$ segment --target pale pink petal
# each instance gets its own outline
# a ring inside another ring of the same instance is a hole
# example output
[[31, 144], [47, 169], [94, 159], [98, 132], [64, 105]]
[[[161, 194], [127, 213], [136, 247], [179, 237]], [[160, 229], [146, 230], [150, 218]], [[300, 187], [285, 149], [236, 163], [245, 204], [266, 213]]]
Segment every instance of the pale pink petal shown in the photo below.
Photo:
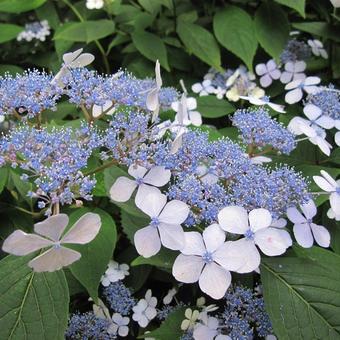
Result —
[[[232, 271], [237, 271], [246, 264], [247, 260], [247, 252], [248, 246], [251, 242], [243, 238], [236, 241], [229, 241], [225, 243], [217, 249], [213, 255], [214, 262], [215, 261], [226, 269]], [[255, 245], [254, 247], [257, 252]], [[252, 271], [253, 269], [249, 270]]]
[[340, 194], [337, 192], [333, 192], [330, 196], [330, 204], [332, 209], [336, 215], [339, 215], [340, 213]]
[[335, 142], [339, 147], [340, 145], [340, 131], [339, 131], [335, 133]]
[[307, 84], [307, 86], [319, 84], [321, 80], [320, 78], [315, 76], [310, 76], [312, 77], [307, 77], [304, 81], [304, 85], [306, 86]]
[[65, 64], [68, 64], [75, 60], [82, 52], [84, 50], [81, 48], [75, 51], [66, 53], [63, 56], [63, 60]]
[[202, 91], [203, 87], [202, 87], [201, 83], [196, 83], [192, 85], [192, 91], [195, 93], [200, 93], [198, 92]]
[[153, 166], [149, 171], [143, 179], [144, 183], [150, 184], [158, 187], [162, 187], [170, 181], [171, 174], [170, 170], [165, 169], [165, 167], [161, 166]]
[[321, 170], [320, 172], [323, 177], [334, 187], [334, 191], [337, 186], [338, 186], [337, 182], [333, 179], [333, 177], [328, 174], [329, 173], [324, 170]]
[[287, 231], [274, 228], [269, 228], [260, 230], [255, 233], [254, 240], [255, 242], [260, 248], [263, 253], [269, 256], [275, 256], [283, 254], [291, 243], [287, 245], [287, 241], [288, 235]]
[[255, 70], [256, 74], [260, 76], [261, 76], [267, 73], [267, 68], [265, 64], [261, 63], [261, 64], [256, 65]]
[[298, 61], [294, 63], [294, 73], [298, 73], [303, 72], [306, 68], [306, 63], [303, 61]]
[[146, 106], [148, 110], [153, 111], [157, 111], [157, 110], [159, 107], [159, 105], [158, 90], [159, 89], [155, 88], [151, 90], [150, 91], [147, 96], [146, 101]]
[[181, 201], [177, 200], [172, 200], [166, 204], [163, 210], [160, 214], [159, 216], [159, 220], [164, 223], [173, 224], [180, 224], [184, 222], [187, 218], [190, 210], [189, 211], [189, 206], [185, 203]]
[[298, 88], [303, 82], [302, 80], [294, 80], [292, 81], [285, 86], [286, 91], [287, 90], [290, 90]]
[[328, 143], [324, 138], [320, 137], [316, 137], [314, 142], [311, 137], [310, 141], [318, 146], [322, 152], [328, 156], [330, 156], [331, 148], [332, 148], [331, 144]]
[[273, 70], [269, 73], [272, 79], [276, 80], [280, 78], [281, 74], [280, 70], [276, 69]]
[[300, 213], [296, 207], [291, 207], [287, 209], [287, 216], [290, 221], [296, 224], [304, 223], [306, 222], [306, 218]]
[[312, 223], [311, 226], [314, 238], [318, 245], [322, 247], [326, 247], [326, 248], [330, 246], [330, 234], [328, 230], [323, 226]]
[[163, 194], [154, 192], [150, 192], [143, 200], [136, 202], [137, 207], [141, 210], [146, 214], [152, 218], [154, 218], [158, 217], [161, 211], [165, 205], [167, 201], [167, 197]]
[[249, 221], [250, 227], [253, 232], [256, 232], [261, 229], [269, 227], [272, 221], [272, 218], [270, 213], [267, 209], [259, 208], [257, 209], [253, 209], [253, 210], [249, 212]]
[[280, 219], [272, 220], [271, 227], [279, 228], [283, 228], [287, 225], [287, 221], [283, 218], [278, 218]]
[[196, 98], [192, 97], [188, 97], [187, 99], [186, 97], [186, 105], [188, 110], [191, 111], [196, 109], [197, 107], [197, 102]]
[[286, 111], [284, 110], [284, 106], [282, 105], [277, 104], [273, 103], [267, 103], [267, 105], [273, 109], [275, 111], [281, 113], [285, 113]]
[[291, 82], [291, 81], [293, 77], [293, 73], [289, 72], [282, 72], [281, 77], [280, 75], [280, 80], [283, 84], [287, 84], [287, 83]]
[[261, 86], [265, 88], [271, 85], [272, 81], [272, 79], [269, 74], [266, 74], [260, 78], [260, 82]]
[[308, 104], [304, 107], [303, 111], [304, 113], [308, 118], [309, 119], [314, 121], [315, 120], [322, 115], [322, 113], [321, 109], [317, 106], [313, 104]]
[[[317, 213], [317, 209], [315, 203], [314, 204], [313, 200], [309, 200], [306, 204], [302, 204], [301, 206], [301, 210], [302, 210], [304, 214], [307, 219], [312, 219]], [[293, 222], [296, 223], [302, 223], [300, 222]]]
[[295, 63], [291, 62], [287, 62], [284, 66], [285, 71], [288, 71], [290, 73], [295, 73], [296, 71], [296, 67]]
[[58, 241], [63, 232], [67, 226], [69, 222], [69, 217], [65, 214], [57, 214], [59, 215], [54, 215], [49, 217], [43, 221], [39, 222], [34, 225], [34, 230], [36, 233], [46, 237], [54, 241]]
[[185, 244], [185, 239], [184, 232], [181, 226], [179, 225], [160, 223], [159, 227], [158, 228], [162, 245], [167, 248], [174, 250], [182, 250]]
[[137, 165], [133, 165], [135, 164], [131, 165], [130, 166], [128, 170], [129, 175], [130, 175], [136, 179], [139, 178], [143, 178], [147, 171], [148, 170], [144, 167]]
[[69, 230], [62, 238], [60, 242], [64, 243], [85, 244], [91, 242], [97, 235], [101, 227], [101, 219], [99, 215], [94, 213], [87, 213], [82, 216], [79, 219]]
[[145, 184], [142, 184], [138, 186], [137, 192], [135, 198], [135, 202], [137, 207], [138, 207], [144, 204], [141, 202], [144, 201], [145, 197], [150, 194], [157, 195], [161, 195], [161, 191], [157, 188], [156, 187]]
[[172, 272], [173, 275], [177, 281], [185, 283], [193, 283], [198, 281], [205, 263], [203, 261], [201, 257], [197, 256], [189, 256], [180, 254], [176, 259], [173, 265]]
[[211, 297], [215, 299], [221, 299], [225, 294], [231, 282], [231, 273], [215, 263], [208, 263], [204, 268], [199, 279], [199, 283], [200, 289]]
[[188, 255], [196, 255], [201, 256], [205, 253], [206, 249], [204, 244], [203, 241], [202, 235], [198, 232], [185, 232], [184, 235], [185, 239], [185, 243], [184, 247], [181, 251], [183, 254]]
[[191, 123], [195, 126], [201, 126], [202, 124], [202, 118], [201, 114], [197, 111], [189, 111], [189, 116]]
[[324, 178], [320, 176], [313, 176], [313, 179], [318, 186], [323, 190], [327, 192], [330, 192], [335, 191], [335, 187], [333, 186], [333, 182], [332, 184]]
[[80, 259], [81, 255], [78, 251], [75, 251], [71, 249], [63, 247], [57, 248], [53, 247], [31, 260], [27, 265], [32, 268], [36, 272], [53, 272], [59, 270], [64, 267], [69, 265]]
[[300, 88], [296, 88], [296, 89], [290, 91], [286, 93], [285, 97], [285, 101], [289, 104], [293, 104], [299, 102], [302, 98], [303, 94], [301, 89]]
[[213, 224], [209, 226], [203, 231], [203, 239], [207, 250], [212, 253], [213, 252], [219, 248], [225, 241], [226, 236], [224, 231], [222, 230], [218, 224]]
[[118, 178], [117, 179], [110, 189], [110, 197], [113, 201], [120, 202], [124, 202], [128, 201], [131, 197], [133, 192], [136, 188], [137, 187], [137, 183], [135, 181], [123, 176]]
[[272, 71], [276, 69], [277, 67], [277, 66], [274, 60], [272, 59], [270, 59], [267, 63], [267, 65], [266, 63], [267, 69], [268, 71]]
[[314, 241], [310, 226], [306, 223], [302, 223], [304, 224], [295, 224], [293, 228], [294, 236], [296, 240], [299, 245], [305, 248], [309, 248], [312, 247]]
[[331, 117], [323, 115], [324, 116], [319, 117], [315, 122], [317, 124], [322, 127], [326, 129], [332, 129], [334, 126], [334, 121]]
[[29, 254], [37, 250], [53, 245], [53, 242], [42, 237], [37, 235], [32, 234], [28, 234], [20, 230], [16, 230], [6, 238], [3, 244], [2, 249], [3, 251], [14, 255], [21, 256]]
[[161, 244], [160, 239], [157, 228], [152, 226], [147, 226], [137, 231], [134, 236], [134, 244], [138, 253], [144, 257], [147, 258], [157, 254], [161, 248]]
[[95, 58], [92, 54], [88, 53], [84, 53], [82, 54], [72, 62], [69, 65], [68, 63], [68, 67], [73, 68], [77, 68], [86, 66], [93, 62]]
[[238, 234], [244, 234], [249, 227], [248, 222], [248, 216], [247, 212], [243, 207], [235, 206], [229, 206], [224, 208], [219, 212], [218, 216], [218, 220], [219, 224], [223, 230], [233, 233]]

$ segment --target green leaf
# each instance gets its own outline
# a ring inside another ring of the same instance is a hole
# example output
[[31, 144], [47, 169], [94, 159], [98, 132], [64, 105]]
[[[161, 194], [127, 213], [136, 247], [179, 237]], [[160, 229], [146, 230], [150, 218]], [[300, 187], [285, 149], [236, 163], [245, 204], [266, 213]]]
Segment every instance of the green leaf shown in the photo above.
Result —
[[3, 74], [8, 73], [14, 76], [18, 73], [22, 73], [23, 71], [23, 69], [22, 68], [15, 65], [9, 65], [4, 64], [0, 65], [0, 75], [5, 75]]
[[54, 40], [61, 40], [90, 43], [91, 42], [108, 36], [112, 34], [115, 30], [115, 25], [113, 21], [104, 19], [99, 20], [79, 22], [73, 23], [68, 23], [67, 26], [62, 29], [57, 31], [54, 36]]
[[279, 57], [283, 50], [289, 37], [289, 24], [286, 13], [280, 7], [280, 6], [274, 3], [266, 2], [261, 5], [258, 9], [255, 14], [255, 26], [256, 36], [260, 44], [267, 53], [278, 61]]
[[70, 225], [72, 225], [83, 215], [88, 212], [92, 212], [97, 214], [100, 216], [102, 224], [99, 232], [95, 239], [89, 243], [84, 245], [70, 245], [71, 248], [80, 252], [82, 256], [81, 256], [80, 260], [71, 265], [70, 269], [72, 273], [81, 284], [85, 287], [92, 298], [96, 301], [98, 296], [98, 288], [102, 274], [106, 271], [107, 265], [113, 254], [117, 238], [117, 234], [115, 222], [109, 214], [98, 208], [93, 209], [85, 208], [81, 208], [70, 215]]
[[[12, 40], [16, 38], [18, 34], [24, 30], [24, 28], [20, 26], [12, 24], [6, 24], [0, 23], [0, 33], [1, 31], [0, 38], [0, 43], [3, 43]], [[1, 2], [0, 4], [1, 6]]]
[[330, 270], [322, 265], [326, 258], [314, 261], [306, 258], [285, 257], [287, 258], [264, 258], [261, 267], [261, 277], [266, 309], [269, 314], [274, 330], [275, 335], [280, 339], [340, 339], [340, 327], [339, 323], [340, 303], [340, 272], [335, 268]]
[[217, 39], [221, 44], [223, 46], [244, 61], [250, 71], [252, 68], [253, 59], [255, 55], [258, 44], [257, 43], [253, 21], [248, 13], [240, 8], [235, 6], [229, 6], [222, 11], [218, 11], [214, 17], [213, 24], [214, 33]]
[[48, 0], [1, 0], [0, 3], [0, 12], [16, 13], [20, 13], [32, 10], [33, 9], [37, 8], [46, 2]]
[[202, 96], [197, 98], [197, 105], [198, 103], [197, 111], [199, 111], [203, 117], [210, 118], [216, 118], [225, 116], [235, 111], [235, 107], [227, 101], [225, 100], [220, 100], [215, 97], [217, 96]]
[[134, 44], [140, 53], [148, 59], [155, 62], [158, 59], [161, 65], [168, 71], [170, 71], [168, 61], [166, 48], [164, 42], [155, 34], [144, 31], [133, 32], [131, 36]]
[[304, 19], [305, 17], [305, 0], [274, 0], [278, 3], [286, 6], [296, 10]]
[[177, 309], [168, 316], [166, 320], [162, 323], [160, 327], [139, 337], [139, 338], [143, 338], [148, 337], [154, 338], [157, 340], [169, 340], [180, 339], [184, 332], [181, 329], [181, 324], [184, 319], [184, 314], [187, 307], [182, 307]]
[[178, 35], [189, 52], [196, 56], [204, 62], [213, 67], [217, 69], [221, 69], [221, 61], [220, 50], [218, 45], [213, 35], [209, 31], [202, 27], [198, 25], [183, 21], [178, 21], [177, 30]]
[[63, 271], [59, 271], [50, 273], [35, 273], [27, 265], [28, 261], [32, 259], [34, 255], [23, 257], [17, 257], [9, 255], [0, 261], [0, 338], [9, 340], [13, 339], [60, 339], [64, 339], [64, 333], [67, 326], [69, 303], [69, 294], [66, 280]]
[[292, 26], [297, 29], [311, 34], [314, 35], [320, 36], [327, 39], [331, 39], [337, 42], [340, 42], [340, 29], [336, 27], [334, 27], [325, 22], [302, 22], [300, 23], [292, 23]]
[[[114, 183], [117, 179], [117, 178], [122, 176], [130, 178], [130, 177], [127, 172], [116, 166], [111, 166], [111, 167], [104, 170], [104, 179], [106, 191], [108, 196], [110, 197], [109, 193], [110, 189]], [[146, 216], [142, 211], [137, 208], [134, 202], [134, 200], [132, 197], [129, 201], [122, 203], [114, 201], [113, 203], [128, 213], [140, 218], [141, 217], [146, 217]]]
[[321, 266], [329, 270], [334, 270], [334, 268], [340, 268], [340, 255], [335, 253], [332, 251], [322, 248], [318, 247], [306, 248], [300, 247], [302, 246], [295, 245], [293, 248], [295, 253], [298, 257], [307, 258], [313, 262], [317, 265]]
[[162, 248], [159, 253], [151, 257], [147, 258], [140, 256], [135, 259], [131, 262], [131, 266], [148, 265], [152, 265], [158, 267], [169, 269], [171, 269], [175, 260], [178, 255], [178, 252], [173, 251], [163, 248]]
[[0, 193], [2, 192], [7, 183], [9, 172], [7, 167], [3, 167], [1, 168], [0, 169]]
[[33, 187], [32, 183], [28, 182], [24, 182], [24, 181], [20, 179], [20, 175], [18, 174], [12, 169], [10, 172], [10, 175], [12, 180], [15, 187], [22, 199], [26, 201], [29, 205], [32, 210], [33, 204], [33, 200], [32, 198], [28, 196], [28, 192], [32, 191]]

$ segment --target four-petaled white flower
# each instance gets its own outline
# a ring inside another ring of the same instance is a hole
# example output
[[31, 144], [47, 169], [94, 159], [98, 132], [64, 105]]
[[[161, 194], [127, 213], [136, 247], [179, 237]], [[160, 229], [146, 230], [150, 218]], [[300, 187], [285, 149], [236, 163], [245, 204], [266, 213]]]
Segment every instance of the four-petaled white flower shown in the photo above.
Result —
[[331, 129], [333, 128], [335, 124], [334, 119], [328, 116], [324, 115], [323, 114], [321, 109], [317, 106], [313, 104], [308, 104], [304, 107], [303, 111], [304, 113], [310, 121], [312, 126], [314, 125], [319, 126], [325, 129]]
[[197, 106], [197, 102], [195, 98], [193, 97], [188, 97], [184, 96], [186, 103], [186, 109], [184, 113], [183, 110], [179, 110], [180, 106], [180, 101], [173, 102], [171, 105], [172, 109], [177, 112], [175, 119], [175, 124], [179, 122], [178, 115], [183, 113], [182, 124], [185, 126], [191, 125], [198, 126], [202, 125], [202, 119], [201, 115], [197, 110], [196, 112]]
[[196, 340], [231, 340], [230, 336], [220, 334], [220, 332], [218, 329], [219, 325], [219, 321], [217, 318], [213, 317], [207, 317], [207, 318], [203, 323], [197, 324], [193, 332], [193, 338]]
[[107, 115], [111, 115], [114, 113], [115, 109], [115, 108], [112, 101], [108, 100], [106, 100], [103, 106], [94, 104], [92, 108], [92, 117], [97, 118], [98, 118], [104, 114]]
[[323, 45], [321, 41], [316, 39], [311, 40], [311, 39], [307, 41], [308, 45], [311, 47], [312, 53], [316, 56], [320, 56], [325, 59], [329, 58], [328, 57], [328, 54]]
[[57, 83], [59, 86], [64, 87], [65, 85], [63, 82], [63, 78], [68, 75], [70, 74], [70, 73], [69, 69], [76, 68], [84, 67], [92, 63], [95, 58], [92, 54], [88, 53], [82, 53], [83, 49], [82, 48], [73, 52], [65, 53], [63, 56], [63, 61], [64, 63], [59, 71], [52, 80], [52, 83]]
[[340, 183], [336, 182], [326, 171], [322, 170], [320, 171], [322, 176], [313, 176], [313, 178], [315, 182], [320, 188], [328, 193], [330, 193], [330, 197], [329, 198], [331, 207], [336, 216], [340, 214]]
[[187, 330], [191, 330], [194, 328], [199, 317], [199, 311], [197, 310], [192, 310], [191, 308], [187, 308], [185, 311], [185, 319], [182, 321], [181, 326], [181, 330], [185, 331]]
[[223, 99], [226, 93], [226, 90], [223, 88], [219, 86], [214, 90], [214, 94], [216, 95], [216, 98], [220, 100]]
[[221, 228], [228, 232], [241, 235], [245, 237], [236, 241], [227, 242], [225, 249], [225, 256], [226, 260], [225, 265], [234, 271], [241, 273], [251, 272], [259, 267], [261, 258], [260, 254], [256, 246], [260, 248], [262, 252], [268, 256], [275, 256], [283, 254], [288, 247], [292, 245], [292, 241], [287, 231], [271, 227], [272, 219], [270, 212], [262, 208], [251, 210], [248, 215], [247, 211], [242, 207], [238, 206], [229, 206], [222, 209], [218, 215], [218, 220]]
[[157, 313], [156, 308], [155, 308], [157, 304], [157, 298], [152, 296], [152, 292], [149, 288], [145, 294], [145, 298], [138, 301], [137, 305], [133, 307], [133, 312], [132, 319], [137, 322], [138, 322], [139, 326], [144, 328], [148, 325], [150, 321], [156, 317]]
[[303, 71], [306, 69], [306, 63], [303, 61], [297, 61], [295, 62], [287, 62], [284, 66], [284, 70], [281, 75], [280, 80], [283, 84], [286, 84], [292, 81], [302, 79], [302, 80], [306, 78], [306, 76]]
[[101, 284], [106, 287], [110, 285], [110, 283], [116, 282], [125, 278], [125, 276], [129, 275], [129, 266], [126, 264], [120, 264], [112, 260], [111, 259], [105, 272], [101, 279]]
[[10, 234], [3, 244], [2, 250], [8, 253], [19, 256], [24, 256], [41, 249], [49, 247], [49, 249], [29, 261], [28, 265], [36, 272], [53, 272], [71, 264], [80, 259], [81, 255], [79, 252], [63, 246], [67, 244], [86, 244], [92, 241], [97, 235], [101, 226], [101, 220], [99, 214], [90, 213], [86, 213], [68, 230], [64, 236], [62, 235], [69, 222], [69, 217], [65, 214], [54, 215], [41, 222], [35, 224], [34, 227], [35, 234], [27, 234], [21, 230], [17, 230]]
[[110, 196], [113, 201], [122, 202], [128, 201], [131, 197], [135, 189], [138, 187], [135, 199], [136, 203], [144, 199], [146, 195], [153, 192], [156, 193], [160, 193], [159, 189], [154, 187], [161, 187], [165, 185], [169, 182], [171, 175], [170, 170], [166, 170], [163, 166], [155, 166], [148, 170], [144, 167], [137, 165], [131, 165], [128, 170], [128, 173], [135, 179], [133, 180], [128, 178], [124, 176], [118, 177], [114, 184], [112, 186], [110, 190]]
[[327, 142], [326, 137], [326, 132], [316, 124], [306, 119], [299, 117], [294, 117], [288, 125], [288, 129], [293, 133], [297, 135], [305, 134], [310, 142], [319, 147], [322, 152], [329, 156], [332, 148], [331, 144]]
[[184, 244], [184, 232], [181, 225], [187, 218], [189, 213], [189, 206], [183, 202], [178, 200], [174, 200], [167, 202], [167, 198], [164, 194], [158, 193], [150, 193], [142, 200], [136, 202], [137, 207], [150, 217], [151, 221], [149, 225], [137, 231], [134, 236], [134, 243], [138, 253], [146, 258], [154, 255], [158, 253], [161, 247], [161, 244], [167, 248], [174, 250], [179, 250], [183, 248]]
[[292, 207], [287, 209], [287, 215], [290, 221], [294, 223], [293, 231], [295, 238], [299, 245], [305, 248], [310, 248], [313, 244], [314, 240], [322, 247], [329, 247], [330, 241], [330, 235], [327, 229], [323, 226], [313, 223], [312, 219], [317, 213], [317, 209], [314, 202], [311, 200], [305, 204], [299, 205], [303, 213], [302, 215], [296, 207]]
[[186, 283], [193, 283], [198, 281], [201, 290], [213, 298], [218, 299], [222, 298], [227, 290], [231, 282], [231, 274], [224, 266], [226, 260], [227, 260], [224, 249], [226, 237], [224, 231], [216, 224], [208, 226], [203, 232], [203, 235], [197, 232], [185, 232], [185, 245], [180, 254], [174, 262], [172, 271], [173, 275], [178, 281]]
[[163, 298], [163, 303], [166, 305], [171, 303], [173, 299], [177, 292], [177, 289], [176, 288], [172, 288], [168, 291], [167, 295]]
[[265, 88], [271, 85], [273, 80], [276, 80], [280, 78], [281, 73], [277, 66], [277, 65], [273, 59], [270, 59], [265, 65], [264, 63], [256, 65], [255, 70], [256, 74], [260, 76], [261, 76], [260, 81], [261, 86]]
[[309, 94], [312, 94], [317, 92], [319, 88], [317, 85], [321, 82], [320, 78], [316, 77], [312, 76], [314, 77], [308, 77], [304, 79], [300, 79], [294, 80], [286, 85], [285, 88], [286, 90], [290, 90], [286, 93], [285, 97], [285, 101], [289, 104], [293, 104], [298, 102], [302, 99], [303, 95], [303, 90]]
[[336, 131], [334, 138], [335, 142], [339, 147], [340, 145], [340, 131], [339, 131], [337, 133]]
[[100, 9], [104, 7], [104, 0], [87, 0], [86, 3], [86, 7], [91, 10], [94, 9]]
[[215, 89], [214, 86], [211, 85], [211, 80], [207, 79], [208, 80], [205, 80], [201, 83], [196, 83], [192, 85], [192, 91], [195, 93], [199, 93], [199, 96], [206, 96], [210, 94], [214, 93]]
[[187, 133], [188, 129], [184, 124], [184, 121], [185, 117], [188, 117], [187, 106], [187, 102], [185, 93], [183, 93], [181, 97], [181, 99], [178, 103], [178, 105], [176, 119], [174, 122], [173, 126], [171, 129], [172, 132], [175, 133], [175, 137], [172, 143], [170, 153], [173, 154], [177, 153], [181, 146], [182, 146], [183, 140], [184, 135]]
[[108, 334], [117, 334], [122, 337], [126, 337], [128, 335], [129, 331], [128, 325], [130, 320], [129, 317], [124, 317], [119, 313], [114, 313], [112, 316], [112, 322], [108, 330], [107, 329]]
[[261, 106], [267, 105], [275, 111], [279, 112], [280, 113], [285, 113], [283, 105], [277, 104], [270, 102], [269, 97], [265, 96], [261, 98], [252, 97], [248, 96], [240, 96], [241, 100], [242, 99], [248, 100], [251, 104]]
[[339, 8], [340, 6], [340, 0], [330, 0], [334, 8]]
[[155, 76], [156, 86], [150, 90], [147, 96], [146, 101], [146, 105], [147, 109], [153, 112], [152, 121], [153, 122], [155, 121], [158, 116], [160, 107], [159, 94], [159, 92], [162, 86], [162, 80], [160, 70], [160, 64], [158, 60], [156, 61], [155, 70]]

